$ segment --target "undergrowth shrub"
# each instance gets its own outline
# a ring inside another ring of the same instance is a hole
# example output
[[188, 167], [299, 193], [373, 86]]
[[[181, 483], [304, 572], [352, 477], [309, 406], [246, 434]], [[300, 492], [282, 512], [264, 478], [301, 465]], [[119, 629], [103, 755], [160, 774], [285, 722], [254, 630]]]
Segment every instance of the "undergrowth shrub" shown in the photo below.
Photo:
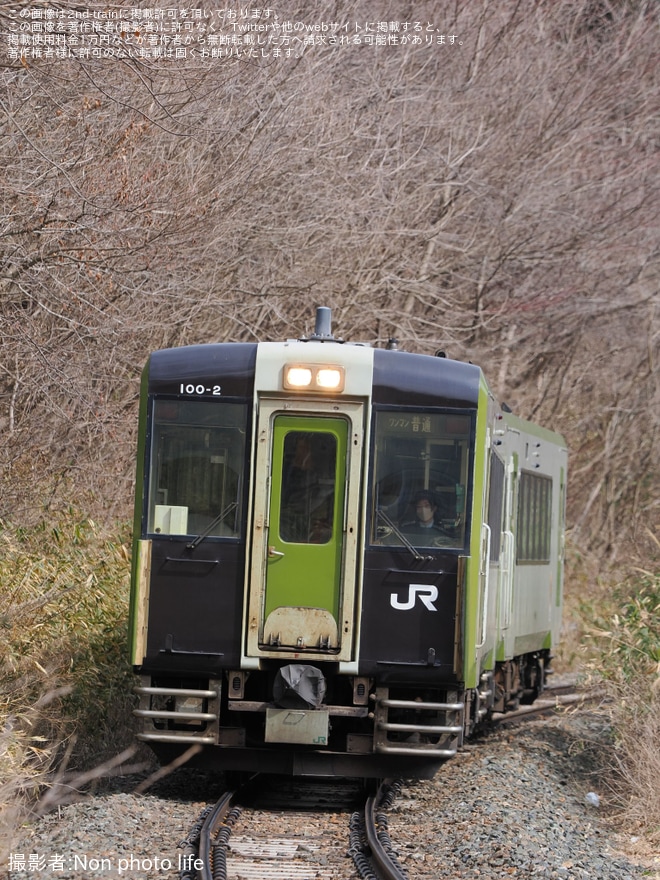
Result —
[[43, 522], [27, 530], [0, 521], [0, 781], [0, 825], [19, 804], [33, 801], [37, 793], [50, 783], [55, 771], [83, 769], [102, 763], [132, 741], [131, 690], [133, 684], [126, 651], [129, 571], [129, 531], [119, 528], [112, 539], [101, 535], [93, 522], [71, 510], [54, 523]]
[[655, 842], [660, 840], [660, 574], [645, 571], [618, 587], [613, 595], [611, 607], [597, 614], [589, 611], [593, 626], [589, 634], [595, 640], [598, 650], [594, 667], [612, 695], [611, 709], [614, 738], [610, 764], [612, 772], [609, 781], [611, 796], [619, 817], [648, 836]]

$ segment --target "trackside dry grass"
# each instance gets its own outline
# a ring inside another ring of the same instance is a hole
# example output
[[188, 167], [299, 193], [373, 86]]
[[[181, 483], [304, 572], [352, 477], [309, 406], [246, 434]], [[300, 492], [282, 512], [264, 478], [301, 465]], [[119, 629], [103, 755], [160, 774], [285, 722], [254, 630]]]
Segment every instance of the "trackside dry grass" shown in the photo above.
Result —
[[660, 574], [644, 571], [617, 587], [607, 609], [594, 616], [593, 609], [585, 609], [592, 622], [588, 634], [597, 647], [597, 658], [593, 663], [593, 669], [606, 685], [612, 697], [611, 710], [614, 738], [608, 761], [610, 773], [606, 779], [611, 804], [615, 809], [617, 823], [622, 822], [630, 831], [645, 835], [653, 844], [660, 842]]
[[0, 521], [0, 828], [10, 829], [22, 809], [61, 778], [64, 767], [68, 773], [98, 764], [121, 751], [132, 739], [130, 694], [132, 682], [126, 655], [129, 559], [127, 532], [109, 540], [98, 534], [94, 523], [70, 510], [55, 523], [44, 523], [27, 530]]

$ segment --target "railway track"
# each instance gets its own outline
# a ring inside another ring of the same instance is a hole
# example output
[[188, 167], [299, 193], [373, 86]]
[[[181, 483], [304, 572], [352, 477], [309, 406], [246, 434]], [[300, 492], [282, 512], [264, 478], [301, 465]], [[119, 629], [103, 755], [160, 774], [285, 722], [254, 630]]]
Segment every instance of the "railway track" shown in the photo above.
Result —
[[[350, 876], [364, 880], [408, 880], [408, 874], [399, 863], [389, 835], [387, 812], [400, 789], [400, 784], [389, 780], [383, 783], [375, 795], [367, 797], [362, 784], [352, 781], [278, 779], [256, 775], [250, 782], [234, 791], [226, 791], [215, 804], [206, 808], [185, 842], [181, 880], [342, 880]], [[575, 693], [575, 681], [564, 681], [546, 689], [547, 697], [517, 711], [493, 716], [494, 723], [513, 721], [600, 697], [596, 692]], [[345, 834], [337, 834], [342, 821], [345, 825]], [[353, 860], [353, 868], [347, 866], [347, 857]]]
[[599, 689], [586, 690], [582, 691], [577, 690], [577, 676], [572, 676], [562, 681], [546, 686], [543, 692], [544, 696], [540, 697], [531, 704], [522, 706], [516, 710], [504, 713], [494, 713], [491, 719], [494, 724], [504, 723], [531, 716], [540, 715], [573, 705], [577, 705], [596, 700], [600, 700], [606, 697], [606, 692]]
[[[289, 792], [267, 780], [257, 778], [246, 788], [225, 792], [213, 806], [207, 807], [193, 827], [184, 847], [180, 880], [317, 880], [323, 878], [342, 880], [347, 877], [347, 857], [352, 858], [354, 875], [366, 880], [407, 880], [407, 875], [398, 863], [389, 838], [386, 813], [398, 791], [397, 784], [385, 782], [375, 796], [357, 795], [355, 786], [347, 783], [342, 787], [335, 782], [329, 790], [325, 784], [319, 797], [319, 788], [288, 782]], [[337, 840], [337, 821], [345, 823], [344, 845], [333, 854], [329, 852], [329, 841]], [[280, 834], [274, 834], [265, 829], [272, 827], [272, 812], [281, 810]], [[324, 833], [324, 823], [334, 824], [332, 833]], [[270, 812], [270, 821], [264, 821], [264, 808]], [[333, 812], [329, 811], [330, 798]]]

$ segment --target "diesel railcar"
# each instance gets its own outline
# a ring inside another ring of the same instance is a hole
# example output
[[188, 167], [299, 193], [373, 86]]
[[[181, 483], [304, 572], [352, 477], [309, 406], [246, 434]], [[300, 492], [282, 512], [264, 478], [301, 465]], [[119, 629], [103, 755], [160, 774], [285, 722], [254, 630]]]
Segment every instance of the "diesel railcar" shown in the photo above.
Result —
[[543, 689], [560, 628], [567, 454], [561, 435], [523, 420], [497, 404], [478, 366], [449, 359], [341, 341], [332, 335], [329, 309], [319, 308], [313, 335], [283, 342], [207, 344], [157, 351], [150, 356], [142, 379], [131, 605], [131, 655], [138, 676], [140, 737], [166, 762], [188, 752], [194, 762], [233, 771], [369, 777], [431, 775], [489, 715], [534, 699]]

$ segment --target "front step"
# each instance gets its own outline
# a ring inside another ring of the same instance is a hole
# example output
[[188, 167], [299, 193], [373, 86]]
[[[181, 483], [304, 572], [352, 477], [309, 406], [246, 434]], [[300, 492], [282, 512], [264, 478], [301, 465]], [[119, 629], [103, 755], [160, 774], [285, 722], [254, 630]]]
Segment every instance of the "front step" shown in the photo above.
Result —
[[415, 700], [389, 699], [389, 688], [377, 688], [373, 697], [375, 701], [374, 720], [374, 748], [376, 752], [394, 755], [422, 756], [428, 758], [446, 759], [455, 755], [462, 742], [465, 705], [458, 698], [458, 691], [447, 692], [447, 702], [426, 702]]

